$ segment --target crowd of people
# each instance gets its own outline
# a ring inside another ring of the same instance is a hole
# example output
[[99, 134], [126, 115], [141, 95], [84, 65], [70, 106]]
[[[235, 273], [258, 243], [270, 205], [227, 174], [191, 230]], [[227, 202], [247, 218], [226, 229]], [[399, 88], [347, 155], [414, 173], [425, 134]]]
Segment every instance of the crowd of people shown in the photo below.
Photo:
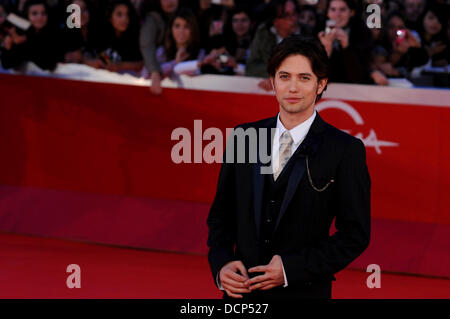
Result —
[[[293, 34], [318, 37], [328, 53], [331, 63], [329, 82], [387, 85], [389, 78], [410, 78], [423, 66], [446, 67], [450, 59], [450, 1], [444, 0], [187, 0], [0, 0], [0, 60], [4, 69], [20, 69], [24, 62], [31, 61], [44, 70], [54, 70], [58, 63], [81, 63], [100, 69], [143, 76], [152, 80], [152, 92], [161, 93], [161, 80], [166, 77], [174, 78], [181, 74], [216, 74], [261, 77], [260, 88], [271, 90], [266, 67], [271, 51], [281, 40]], [[75, 21], [67, 9], [72, 3], [80, 7], [80, 28], [72, 28], [68, 21]], [[26, 30], [7, 19], [10, 12], [29, 21], [30, 25]], [[379, 11], [367, 10], [367, 6], [376, 4]], [[375, 23], [379, 17], [380, 26]]]

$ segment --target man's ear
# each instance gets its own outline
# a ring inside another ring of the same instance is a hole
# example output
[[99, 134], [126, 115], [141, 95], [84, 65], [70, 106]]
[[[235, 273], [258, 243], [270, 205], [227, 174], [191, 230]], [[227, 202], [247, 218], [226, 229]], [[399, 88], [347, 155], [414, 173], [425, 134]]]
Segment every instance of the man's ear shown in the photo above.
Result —
[[317, 91], [317, 95], [321, 94], [324, 90], [327, 84], [328, 78], [322, 78], [324, 79], [320, 79], [318, 83]]
[[271, 76], [270, 75], [270, 80], [272, 87], [272, 88], [275, 92], [274, 82], [274, 78]]

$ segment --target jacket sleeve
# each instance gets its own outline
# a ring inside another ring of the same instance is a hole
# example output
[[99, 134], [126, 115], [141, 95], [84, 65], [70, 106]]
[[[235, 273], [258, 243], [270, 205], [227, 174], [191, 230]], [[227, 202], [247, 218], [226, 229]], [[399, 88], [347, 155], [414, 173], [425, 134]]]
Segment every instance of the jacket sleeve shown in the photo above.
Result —
[[250, 46], [249, 56], [246, 63], [246, 76], [253, 77], [259, 77], [264, 78], [268, 77], [267, 68], [267, 64], [269, 57], [264, 51], [265, 42], [263, 30], [261, 28], [256, 34]]
[[234, 260], [234, 248], [236, 240], [236, 218], [235, 173], [235, 169], [234, 162], [227, 162], [227, 151], [232, 152], [229, 148], [230, 143], [234, 138], [232, 134], [227, 145], [227, 149], [224, 153], [222, 166], [220, 170], [216, 194], [207, 219], [207, 223], [209, 230], [207, 244], [209, 248], [208, 258], [214, 281], [217, 286], [216, 279], [221, 268], [227, 263]]
[[140, 31], [140, 37], [139, 39], [140, 49], [144, 62], [146, 68], [149, 74], [153, 72], [161, 72], [161, 68], [156, 58], [157, 43], [158, 37], [158, 32], [162, 32], [158, 28], [157, 22], [154, 16], [150, 12], [146, 17]]
[[281, 255], [289, 284], [304, 282], [310, 282], [326, 278], [333, 278], [333, 275], [343, 269], [361, 254], [368, 246], [370, 239], [370, 195], [371, 181], [366, 163], [365, 148], [361, 140], [356, 139], [347, 148], [338, 169], [335, 181], [337, 196], [334, 208], [336, 212], [335, 219], [336, 232], [331, 236], [309, 247], [303, 248], [296, 253]]

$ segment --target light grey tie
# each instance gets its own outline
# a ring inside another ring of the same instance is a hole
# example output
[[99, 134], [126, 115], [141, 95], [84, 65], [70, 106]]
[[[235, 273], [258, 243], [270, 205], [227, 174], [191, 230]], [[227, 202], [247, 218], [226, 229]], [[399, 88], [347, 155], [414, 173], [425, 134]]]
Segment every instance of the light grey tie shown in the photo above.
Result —
[[282, 171], [284, 167], [287, 163], [291, 155], [291, 149], [293, 144], [293, 140], [291, 135], [290, 134], [288, 130], [284, 131], [280, 138], [279, 159], [278, 164], [279, 162], [278, 168], [274, 175], [274, 180], [276, 180]]

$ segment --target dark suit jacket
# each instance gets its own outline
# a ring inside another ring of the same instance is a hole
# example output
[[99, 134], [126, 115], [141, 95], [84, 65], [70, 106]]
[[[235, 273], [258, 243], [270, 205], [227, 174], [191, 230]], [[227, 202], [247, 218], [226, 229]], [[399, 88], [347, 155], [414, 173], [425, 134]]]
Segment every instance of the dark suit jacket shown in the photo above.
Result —
[[[279, 287], [266, 291], [253, 292], [245, 297], [292, 298], [331, 298], [331, 281], [335, 279], [333, 275], [343, 269], [367, 248], [370, 238], [370, 191], [371, 183], [365, 156], [365, 148], [362, 141], [328, 124], [317, 114], [306, 137], [291, 158], [292, 169], [272, 239], [273, 249], [282, 259], [288, 282], [288, 288]], [[208, 243], [209, 249], [208, 257], [214, 281], [221, 268], [227, 263], [234, 260], [241, 260], [247, 269], [260, 264], [262, 200], [265, 176], [261, 174], [260, 167], [271, 164], [249, 163], [249, 148], [246, 147], [246, 163], [223, 163], [220, 172], [216, 195], [210, 210], [207, 222], [209, 229]], [[235, 128], [275, 128], [277, 116], [256, 122], [240, 125]], [[337, 232], [330, 237], [329, 231], [334, 218]], [[269, 133], [265, 142], [270, 154], [272, 138]], [[310, 177], [314, 187], [320, 189], [333, 180], [324, 191], [319, 192], [312, 187]], [[230, 138], [224, 158], [230, 146]], [[307, 162], [309, 166], [310, 179], [308, 175]]]

